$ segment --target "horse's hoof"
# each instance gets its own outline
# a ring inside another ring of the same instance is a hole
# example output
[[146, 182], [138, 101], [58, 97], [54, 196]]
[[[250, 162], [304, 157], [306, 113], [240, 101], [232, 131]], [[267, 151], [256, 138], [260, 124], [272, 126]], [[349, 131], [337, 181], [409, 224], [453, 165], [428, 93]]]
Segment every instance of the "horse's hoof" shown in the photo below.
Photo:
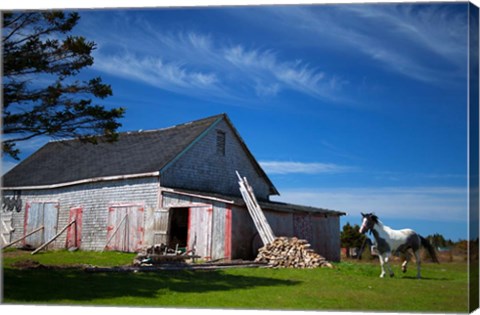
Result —
[[393, 278], [394, 277], [394, 273], [390, 274], [390, 277]]

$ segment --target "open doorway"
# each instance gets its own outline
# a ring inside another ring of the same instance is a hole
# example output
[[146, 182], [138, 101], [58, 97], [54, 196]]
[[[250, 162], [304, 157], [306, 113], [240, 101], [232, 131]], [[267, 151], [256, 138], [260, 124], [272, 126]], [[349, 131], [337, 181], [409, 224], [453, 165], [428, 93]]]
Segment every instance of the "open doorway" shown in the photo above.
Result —
[[170, 231], [169, 246], [174, 247], [178, 246], [179, 249], [184, 249], [187, 247], [188, 233], [188, 222], [189, 208], [173, 208], [169, 211], [171, 211]]

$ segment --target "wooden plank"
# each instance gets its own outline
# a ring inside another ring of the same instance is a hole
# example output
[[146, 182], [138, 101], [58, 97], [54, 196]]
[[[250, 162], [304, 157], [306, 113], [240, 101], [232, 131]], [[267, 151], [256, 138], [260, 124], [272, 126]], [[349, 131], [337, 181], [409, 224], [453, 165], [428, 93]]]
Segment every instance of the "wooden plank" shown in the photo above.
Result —
[[46, 247], [62, 234], [68, 227], [76, 222], [77, 221], [73, 221], [68, 224], [58, 233], [54, 236], [48, 241], [35, 250], [31, 253], [33, 255], [37, 253], [37, 252]]
[[13, 241], [8, 244], [5, 245], [2, 249], [8, 248], [9, 247], [22, 240], [39, 231], [43, 229], [44, 228], [43, 225], [38, 228], [32, 231], [25, 235], [20, 238]]

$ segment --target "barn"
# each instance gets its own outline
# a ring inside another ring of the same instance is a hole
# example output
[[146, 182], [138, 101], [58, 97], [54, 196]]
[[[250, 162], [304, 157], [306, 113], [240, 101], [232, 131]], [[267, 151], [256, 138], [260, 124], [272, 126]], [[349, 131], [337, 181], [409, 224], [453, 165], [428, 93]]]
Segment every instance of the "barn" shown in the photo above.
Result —
[[118, 142], [108, 143], [100, 140], [98, 144], [88, 144], [75, 139], [71, 140], [51, 141], [23, 161], [3, 176], [1, 226], [1, 240], [4, 244], [22, 238], [15, 246], [38, 247], [60, 232], [65, 231], [48, 245], [48, 249], [77, 248], [96, 251], [111, 250], [134, 252], [145, 246], [164, 243], [171, 247], [187, 248], [205, 259], [253, 259], [262, 243], [240, 193], [235, 170], [247, 178], [274, 233], [278, 236], [295, 236], [308, 240], [315, 251], [332, 261], [340, 260], [340, 217], [344, 212], [271, 201], [270, 196], [280, 194], [250, 151], [227, 115], [222, 114], [162, 129], [120, 133]]

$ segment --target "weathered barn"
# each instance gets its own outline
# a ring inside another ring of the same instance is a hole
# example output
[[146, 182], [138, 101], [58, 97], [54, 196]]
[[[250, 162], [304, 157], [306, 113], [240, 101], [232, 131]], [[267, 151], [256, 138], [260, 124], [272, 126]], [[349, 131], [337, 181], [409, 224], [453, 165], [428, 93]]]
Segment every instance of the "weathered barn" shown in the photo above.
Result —
[[269, 197], [279, 193], [253, 156], [227, 116], [223, 114], [159, 130], [120, 133], [117, 143], [86, 144], [76, 140], [51, 141], [3, 176], [2, 240], [4, 244], [38, 230], [17, 245], [38, 247], [75, 220], [48, 248], [77, 247], [86, 250], [109, 250], [135, 251], [143, 246], [161, 243], [194, 249], [196, 254], [208, 259], [252, 259], [262, 244], [240, 194], [236, 170], [249, 181], [276, 236], [295, 236], [307, 239], [315, 251], [333, 261], [340, 260], [339, 218], [342, 212], [269, 201]]

